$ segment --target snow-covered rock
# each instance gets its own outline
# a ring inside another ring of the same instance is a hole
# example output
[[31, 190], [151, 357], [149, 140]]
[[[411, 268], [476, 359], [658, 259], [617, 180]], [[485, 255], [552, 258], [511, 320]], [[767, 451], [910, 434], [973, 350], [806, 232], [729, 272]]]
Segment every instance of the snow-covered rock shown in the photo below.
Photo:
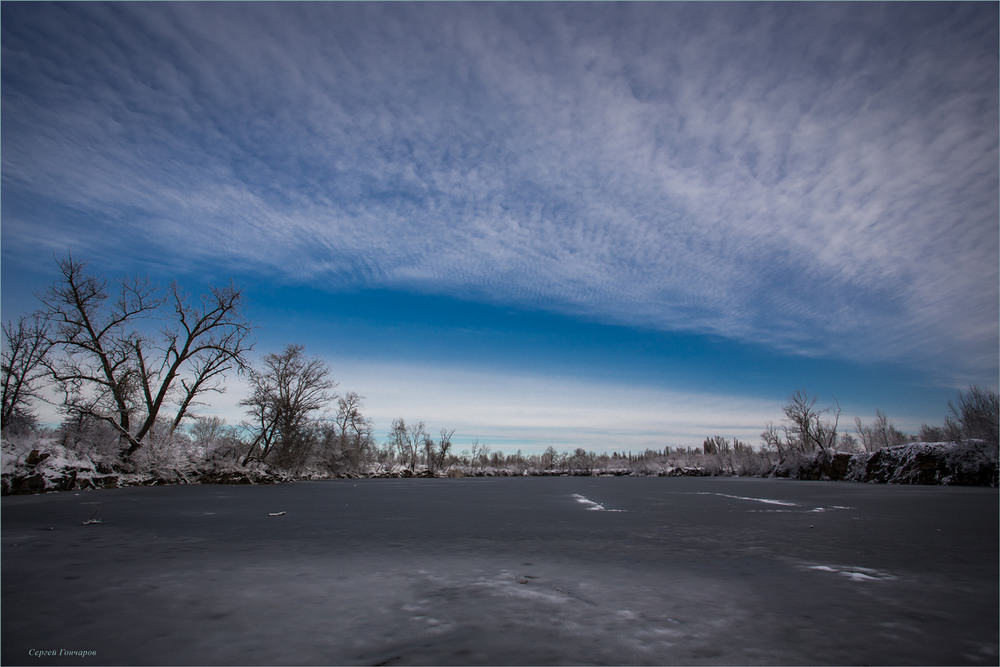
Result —
[[858, 481], [906, 484], [931, 484], [977, 486], [998, 486], [998, 446], [979, 440], [961, 442], [913, 443], [880, 449], [869, 456], [865, 464], [864, 479]]
[[181, 460], [169, 461], [170, 465], [151, 466], [146, 462], [125, 466], [113, 471], [66, 447], [55, 439], [34, 437], [30, 439], [4, 439], [0, 462], [0, 479], [2, 494], [29, 494], [76, 489], [114, 488], [128, 486], [156, 486], [174, 484], [205, 483], [230, 484], [271, 484], [290, 481], [293, 477], [264, 464], [252, 463], [245, 467], [232, 462], [227, 463], [211, 462], [196, 465]]
[[796, 478], [806, 480], [840, 480], [873, 483], [990, 486], [998, 486], [998, 447], [979, 440], [961, 442], [911, 443], [880, 449], [872, 453], [818, 452], [811, 457], [796, 461], [789, 460], [775, 466], [771, 476]]

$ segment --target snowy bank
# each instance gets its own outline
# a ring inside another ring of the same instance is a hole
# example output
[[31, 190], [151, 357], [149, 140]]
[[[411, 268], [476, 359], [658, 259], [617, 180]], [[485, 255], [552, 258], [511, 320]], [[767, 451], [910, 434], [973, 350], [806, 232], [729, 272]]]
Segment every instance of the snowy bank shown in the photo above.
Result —
[[[272, 484], [301, 479], [331, 479], [341, 477], [375, 477], [398, 478], [425, 477], [594, 476], [716, 476], [727, 472], [709, 459], [704, 465], [652, 466], [645, 462], [584, 470], [564, 468], [449, 467], [432, 471], [425, 468], [413, 470], [402, 466], [374, 466], [364, 472], [339, 474], [311, 471], [293, 475], [269, 465], [256, 462], [243, 466], [231, 461], [214, 459], [186, 460], [181, 457], [137, 470], [109, 466], [67, 448], [52, 438], [34, 438], [30, 440], [4, 442], [2, 460], [2, 494], [31, 494], [53, 491], [175, 484]], [[873, 453], [819, 452], [811, 456], [782, 462], [749, 476], [876, 483], [987, 486], [998, 487], [998, 447], [979, 440], [961, 442], [913, 443], [881, 449]], [[739, 476], [731, 471], [727, 476]]]
[[904, 484], [931, 484], [998, 487], [998, 450], [997, 445], [978, 440], [960, 442], [914, 443], [880, 449], [866, 458], [864, 479], [858, 481]]
[[872, 453], [818, 452], [811, 458], [776, 465], [771, 476], [813, 480], [837, 480], [873, 483], [948, 485], [998, 487], [998, 446], [981, 440], [970, 440], [959, 442], [911, 443], [880, 449]]
[[3, 495], [16, 494], [32, 494], [44, 492], [174, 484], [204, 483], [231, 484], [270, 484], [292, 480], [291, 476], [262, 464], [243, 466], [207, 461], [198, 464], [181, 462], [171, 467], [155, 467], [145, 470], [114, 469], [85, 455], [80, 454], [62, 445], [53, 438], [4, 441], [0, 461], [0, 480]]

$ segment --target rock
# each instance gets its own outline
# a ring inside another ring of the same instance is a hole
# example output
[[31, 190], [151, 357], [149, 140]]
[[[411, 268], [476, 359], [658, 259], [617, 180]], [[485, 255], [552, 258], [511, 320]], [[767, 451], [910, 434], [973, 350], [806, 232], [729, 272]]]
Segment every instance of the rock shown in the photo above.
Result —
[[71, 470], [68, 474], [56, 479], [52, 481], [53, 490], [58, 491], [67, 491], [72, 489], [76, 486], [77, 478], [77, 470]]
[[201, 474], [199, 481], [205, 484], [252, 484], [253, 482], [248, 473], [243, 471], [229, 470], [220, 472], [212, 471], [207, 471]]
[[26, 458], [24, 464], [30, 467], [34, 467], [44, 461], [52, 455], [48, 452], [40, 453], [37, 449], [33, 449]]
[[116, 475], [105, 475], [103, 476], [95, 476], [91, 478], [92, 483], [97, 487], [106, 489], [111, 488], [119, 488], [119, 477]]
[[800, 469], [799, 479], [840, 481], [846, 479], [851, 466], [852, 454], [844, 452], [835, 452], [819, 451], [813, 460]]
[[695, 467], [678, 467], [666, 470], [658, 474], [658, 476], [681, 476], [685, 477], [704, 476], [704, 473], [702, 469]]
[[883, 483], [908, 484], [937, 484], [952, 485], [997, 486], [998, 474], [997, 447], [981, 441], [969, 441], [957, 443], [913, 443], [880, 449], [868, 456], [861, 481]]
[[28, 494], [41, 493], [46, 491], [46, 484], [44, 476], [41, 473], [28, 476], [16, 476], [11, 479], [10, 490], [10, 494]]

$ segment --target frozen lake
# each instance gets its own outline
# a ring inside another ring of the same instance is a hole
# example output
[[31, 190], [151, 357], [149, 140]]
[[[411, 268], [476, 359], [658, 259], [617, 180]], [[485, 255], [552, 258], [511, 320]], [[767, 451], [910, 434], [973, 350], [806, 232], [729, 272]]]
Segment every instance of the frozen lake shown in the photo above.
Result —
[[[996, 489], [891, 486], [753, 479], [567, 477], [329, 481], [269, 486], [180, 486], [7, 497], [2, 500], [2, 658], [4, 665], [169, 664], [173, 665], [422, 664], [998, 664], [998, 581], [998, 495]], [[61, 651], [96, 651], [96, 656], [43, 654]]]

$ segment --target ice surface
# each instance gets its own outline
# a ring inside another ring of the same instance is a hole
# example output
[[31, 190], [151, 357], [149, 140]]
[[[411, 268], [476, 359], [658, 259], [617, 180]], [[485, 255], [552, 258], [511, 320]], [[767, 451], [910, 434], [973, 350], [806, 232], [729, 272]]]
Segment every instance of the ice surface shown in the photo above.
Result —
[[[27, 650], [48, 647], [98, 651], [95, 660], [73, 659], [62, 664], [418, 665], [551, 664], [996, 664], [998, 611], [998, 509], [996, 489], [905, 487], [769, 480], [682, 478], [557, 478], [352, 480], [259, 486], [172, 486], [6, 497], [2, 514], [3, 664], [56, 664], [60, 661], [28, 658]], [[620, 516], [580, 511], [593, 506], [628, 509]], [[103, 524], [83, 526], [98, 502]], [[775, 508], [786, 513], [749, 513], [732, 508]], [[857, 509], [808, 514], [812, 507]]]

